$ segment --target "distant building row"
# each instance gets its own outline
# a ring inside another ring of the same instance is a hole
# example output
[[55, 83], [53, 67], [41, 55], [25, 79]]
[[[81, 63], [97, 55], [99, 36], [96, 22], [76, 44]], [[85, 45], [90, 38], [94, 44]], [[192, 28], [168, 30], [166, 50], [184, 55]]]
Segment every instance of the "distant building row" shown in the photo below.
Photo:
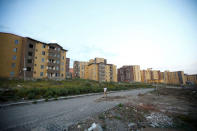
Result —
[[0, 53], [0, 78], [25, 78], [29, 79], [34, 78], [38, 79], [43, 78], [61, 79], [70, 78], [78, 78], [94, 80], [101, 82], [137, 82], [154, 83], [177, 84], [197, 84], [197, 75], [185, 75], [183, 71], [179, 71], [173, 72], [167, 71], [161, 72], [158, 70], [152, 70], [150, 67], [146, 70], [140, 70], [140, 65], [134, 65], [124, 66], [118, 69], [118, 73], [115, 65], [111, 64], [107, 64], [107, 60], [103, 58], [99, 58], [91, 59], [87, 62], [78, 61], [74, 61], [73, 69], [69, 69], [70, 59], [66, 57], [67, 50], [63, 49], [61, 46], [56, 43], [46, 43], [27, 37], [23, 37], [16, 35], [8, 33], [0, 33], [0, 46], [1, 44]]
[[185, 84], [188, 82], [192, 82], [193, 84], [197, 84], [197, 75], [184, 75], [184, 72], [182, 71], [171, 72], [169, 71], [160, 72], [159, 70], [153, 70], [150, 68], [149, 68], [146, 70], [140, 70], [140, 66], [138, 65], [130, 65], [128, 66], [124, 66], [118, 69], [118, 81], [121, 82], [137, 82], [154, 83], [159, 83], [172, 84], [176, 85], [181, 84]]
[[58, 78], [62, 79], [66, 78], [66, 73], [68, 69], [65, 69], [69, 67], [67, 63], [66, 62], [66, 54], [67, 50], [63, 49], [61, 46], [56, 43], [46, 43], [27, 37], [23, 37], [16, 35], [8, 33], [0, 33], [0, 41], [1, 45], [0, 52], [0, 77], [7, 78], [7, 77], [22, 78]]
[[112, 64], [107, 64], [107, 60], [103, 58], [97, 58], [89, 60], [89, 62], [74, 61], [73, 70], [73, 74], [74, 78], [78, 78], [94, 80], [101, 82], [105, 82], [103, 81], [110, 82], [117, 82], [117, 77], [116, 66]]

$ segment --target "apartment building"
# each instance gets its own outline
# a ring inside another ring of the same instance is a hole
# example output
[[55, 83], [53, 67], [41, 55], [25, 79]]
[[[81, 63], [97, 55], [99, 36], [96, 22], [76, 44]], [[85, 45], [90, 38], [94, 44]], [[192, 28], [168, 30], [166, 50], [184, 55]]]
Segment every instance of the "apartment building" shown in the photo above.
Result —
[[152, 70], [152, 68], [148, 68], [147, 70], [141, 70], [141, 76], [142, 82], [149, 83], [158, 83], [173, 84], [177, 85], [178, 84], [185, 84], [184, 72], [182, 71], [178, 71], [174, 72], [166, 71], [162, 72], [159, 70]]
[[140, 66], [138, 65], [131, 65], [127, 66], [124, 66], [118, 69], [118, 77], [119, 81], [130, 82], [141, 82], [141, 77]]
[[59, 78], [64, 79], [66, 76], [66, 71], [65, 67], [66, 63], [66, 54], [67, 50], [63, 49], [61, 46], [56, 43], [45, 43], [28, 37], [24, 37], [9, 33], [0, 33], [0, 43], [1, 41], [0, 56], [1, 61], [0, 68], [1, 68], [0, 73], [0, 77], [7, 78], [11, 77], [16, 78], [24, 78], [28, 79], [35, 78]]
[[88, 71], [87, 66], [88, 66], [88, 62], [78, 61], [74, 61], [73, 67], [74, 77], [75, 78], [87, 79], [88, 75], [87, 74]]
[[184, 72], [182, 71], [171, 72], [169, 71], [164, 71], [164, 83], [169, 84], [179, 85], [180, 84], [186, 84], [185, 81]]
[[88, 79], [97, 81], [101, 82], [105, 81], [109, 82], [112, 81], [116, 82], [117, 80], [116, 66], [112, 64], [107, 64], [107, 60], [103, 58], [96, 58], [94, 59], [90, 59], [89, 62], [85, 62], [75, 61], [73, 67], [74, 73], [76, 78]]
[[189, 75], [186, 74], [184, 75], [186, 83], [191, 84], [196, 84], [197, 86], [197, 74]]
[[141, 82], [149, 83], [151, 80], [151, 70], [153, 69], [149, 68], [147, 70], [143, 70], [139, 71], [141, 72]]

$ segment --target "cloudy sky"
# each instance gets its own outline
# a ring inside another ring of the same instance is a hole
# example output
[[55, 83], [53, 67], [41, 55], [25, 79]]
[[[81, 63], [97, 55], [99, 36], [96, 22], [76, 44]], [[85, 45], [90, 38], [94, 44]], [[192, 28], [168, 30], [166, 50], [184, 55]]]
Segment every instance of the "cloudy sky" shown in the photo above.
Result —
[[107, 59], [109, 63], [116, 64], [118, 68], [125, 65], [140, 65], [142, 69], [150, 68], [170, 71], [183, 70], [187, 73], [193, 74], [197, 72], [197, 1], [187, 0], [30, 0], [0, 0], [0, 32], [5, 32], [14, 33], [18, 35], [31, 37], [44, 42], [57, 42], [64, 48], [68, 50], [67, 56], [71, 58], [71, 67], [74, 60], [87, 61], [92, 58], [99, 57], [103, 57]]

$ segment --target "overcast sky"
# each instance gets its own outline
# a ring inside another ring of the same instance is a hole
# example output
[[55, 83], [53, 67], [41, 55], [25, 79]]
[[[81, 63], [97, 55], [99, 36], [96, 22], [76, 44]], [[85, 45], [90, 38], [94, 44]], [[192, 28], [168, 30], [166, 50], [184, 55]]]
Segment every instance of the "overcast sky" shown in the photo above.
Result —
[[197, 1], [187, 0], [0, 0], [0, 32], [5, 32], [14, 33], [18, 35], [31, 37], [44, 42], [56, 42], [64, 48], [68, 50], [67, 56], [71, 58], [71, 67], [74, 60], [87, 61], [92, 58], [99, 57], [103, 57], [107, 59], [108, 63], [116, 64], [118, 68], [124, 65], [140, 65], [142, 69], [150, 68], [170, 71], [183, 70], [187, 73], [192, 74], [197, 73]]

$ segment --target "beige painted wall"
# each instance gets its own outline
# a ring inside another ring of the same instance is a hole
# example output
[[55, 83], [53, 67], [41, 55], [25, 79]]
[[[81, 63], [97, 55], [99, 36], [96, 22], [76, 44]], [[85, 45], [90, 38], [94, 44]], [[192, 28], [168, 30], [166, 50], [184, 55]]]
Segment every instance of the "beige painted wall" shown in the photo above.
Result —
[[61, 50], [61, 54], [60, 65], [60, 77], [63, 79], [67, 78], [66, 77], [66, 51]]
[[[0, 33], [0, 46], [1, 44], [0, 53], [0, 61], [1, 59], [0, 66], [0, 77], [18, 77], [19, 75], [20, 69], [21, 71], [20, 67], [21, 55], [23, 43], [23, 37], [18, 36], [16, 35], [4, 33]], [[15, 55], [16, 56], [16, 60], [13, 60], [13, 56]], [[10, 72], [14, 72], [14, 74], [15, 75], [11, 76]], [[17, 52], [12, 51], [14, 50], [12, 49], [17, 48]], [[15, 44], [15, 40], [18, 40], [18, 44]], [[15, 67], [12, 67], [12, 63], [15, 63]]]
[[[34, 68], [33, 77], [36, 78], [47, 78], [47, 70], [48, 54], [48, 45], [45, 46], [45, 48], [43, 48], [43, 44], [41, 43], [36, 43], [35, 51], [34, 64]], [[42, 51], [45, 51], [45, 55], [42, 55]], [[41, 65], [44, 65], [44, 69], [41, 69]], [[43, 76], [40, 76], [40, 73], [43, 72]], [[42, 62], [42, 58], [44, 58], [44, 62]]]

